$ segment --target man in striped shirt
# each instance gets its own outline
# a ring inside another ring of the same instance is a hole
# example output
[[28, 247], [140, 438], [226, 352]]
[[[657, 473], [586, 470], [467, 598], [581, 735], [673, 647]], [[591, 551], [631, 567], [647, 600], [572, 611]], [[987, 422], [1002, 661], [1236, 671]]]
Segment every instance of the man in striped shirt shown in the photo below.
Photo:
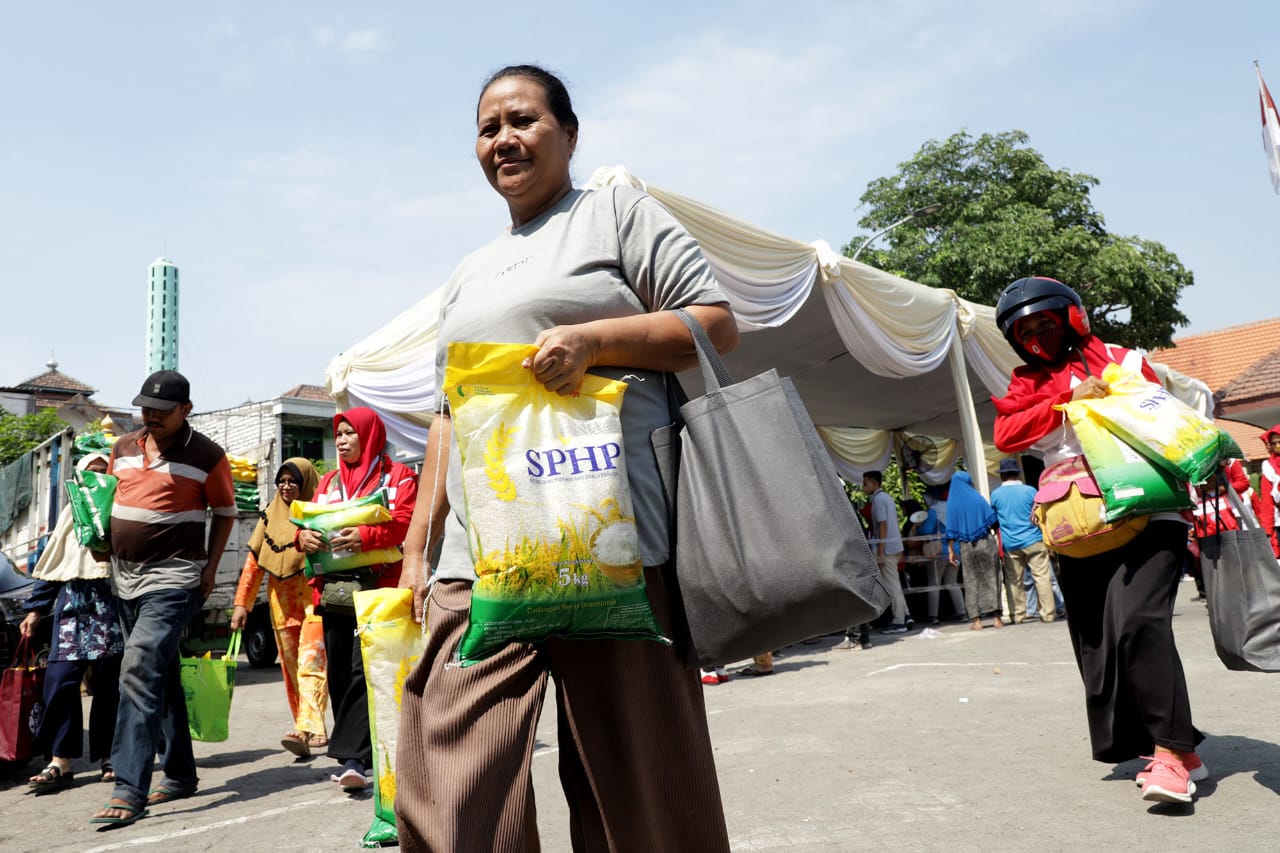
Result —
[[[112, 800], [90, 820], [101, 825], [128, 825], [146, 814], [146, 807], [193, 795], [198, 783], [180, 677], [178, 643], [184, 627], [198, 611], [213, 585], [218, 559], [225, 548], [236, 514], [230, 466], [223, 450], [186, 423], [192, 407], [187, 379], [175, 371], [160, 371], [149, 376], [133, 404], [141, 407], [144, 428], [121, 437], [113, 447], [110, 472], [119, 478], [111, 518], [112, 577], [127, 638], [122, 662], [120, 700], [111, 758], [116, 777]], [[150, 786], [158, 733], [164, 737], [163, 778], [153, 790]], [[206, 515], [212, 509], [212, 518], [206, 538]]]

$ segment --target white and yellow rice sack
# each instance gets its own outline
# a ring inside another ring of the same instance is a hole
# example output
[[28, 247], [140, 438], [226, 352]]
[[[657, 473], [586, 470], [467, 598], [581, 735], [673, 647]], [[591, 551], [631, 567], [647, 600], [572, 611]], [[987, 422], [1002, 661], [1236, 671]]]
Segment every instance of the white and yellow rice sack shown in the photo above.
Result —
[[408, 589], [374, 589], [354, 592], [354, 602], [367, 691], [374, 774], [374, 820], [363, 840], [363, 847], [377, 847], [395, 843], [397, 836], [394, 806], [396, 791], [395, 761], [405, 679], [421, 658], [425, 643], [422, 627], [412, 620], [413, 591]]
[[1111, 389], [1107, 397], [1074, 401], [1070, 405], [1077, 410], [1084, 410], [1108, 431], [1178, 478], [1198, 485], [1216, 473], [1220, 461], [1242, 455], [1234, 439], [1165, 389], [1129, 369], [1113, 363], [1106, 366], [1101, 377]]
[[626, 383], [588, 374], [576, 395], [564, 396], [548, 391], [521, 362], [538, 351], [535, 346], [486, 343], [450, 343], [444, 384], [450, 405], [454, 436], [460, 450], [469, 545], [477, 580], [473, 590], [469, 625], [458, 652], [463, 665], [485, 658], [510, 642], [534, 642], [551, 637], [664, 639], [654, 619], [646, 597], [638, 537], [626, 473], [620, 413]]

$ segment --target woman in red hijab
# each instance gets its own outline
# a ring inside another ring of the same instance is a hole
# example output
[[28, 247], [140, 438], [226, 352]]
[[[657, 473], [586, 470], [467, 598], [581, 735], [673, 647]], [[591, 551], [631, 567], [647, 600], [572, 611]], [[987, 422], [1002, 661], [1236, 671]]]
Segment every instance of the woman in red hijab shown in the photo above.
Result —
[[[385, 427], [376, 412], [360, 406], [334, 416], [334, 431], [339, 467], [323, 476], [314, 499], [316, 503], [331, 504], [384, 492], [393, 518], [385, 523], [344, 528], [325, 537], [317, 531], [301, 529], [296, 536], [299, 550], [309, 554], [323, 550], [342, 551], [368, 551], [399, 547], [403, 543], [417, 497], [417, 475], [387, 455]], [[330, 702], [335, 718], [327, 755], [343, 763], [342, 772], [330, 777], [347, 791], [360, 791], [368, 784], [367, 770], [371, 765], [372, 753], [366, 689], [360, 645], [355, 635], [356, 619], [353, 606], [325, 597], [324, 586], [340, 581], [358, 581], [362, 589], [393, 588], [398, 584], [402, 562], [376, 564], [313, 578], [316, 612], [322, 616], [327, 654]]]

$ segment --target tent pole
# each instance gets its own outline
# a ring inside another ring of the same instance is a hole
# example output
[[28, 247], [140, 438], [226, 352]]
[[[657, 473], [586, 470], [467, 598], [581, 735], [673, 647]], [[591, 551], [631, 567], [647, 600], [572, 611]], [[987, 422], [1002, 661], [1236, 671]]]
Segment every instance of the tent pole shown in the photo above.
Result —
[[981, 438], [980, 429], [968, 379], [961, 334], [958, 325], [953, 332], [949, 355], [953, 383], [956, 395], [966, 459], [975, 486], [983, 497], [989, 499], [990, 495], [985, 454]]

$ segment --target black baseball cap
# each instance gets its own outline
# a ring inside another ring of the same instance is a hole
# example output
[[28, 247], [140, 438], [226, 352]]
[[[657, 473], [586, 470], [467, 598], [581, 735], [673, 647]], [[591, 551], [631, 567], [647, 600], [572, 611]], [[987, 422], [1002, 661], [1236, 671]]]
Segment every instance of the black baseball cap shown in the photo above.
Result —
[[189, 382], [182, 374], [172, 370], [162, 370], [152, 374], [145, 380], [139, 393], [132, 401], [132, 405], [162, 411], [169, 411], [178, 405], [190, 403]]

